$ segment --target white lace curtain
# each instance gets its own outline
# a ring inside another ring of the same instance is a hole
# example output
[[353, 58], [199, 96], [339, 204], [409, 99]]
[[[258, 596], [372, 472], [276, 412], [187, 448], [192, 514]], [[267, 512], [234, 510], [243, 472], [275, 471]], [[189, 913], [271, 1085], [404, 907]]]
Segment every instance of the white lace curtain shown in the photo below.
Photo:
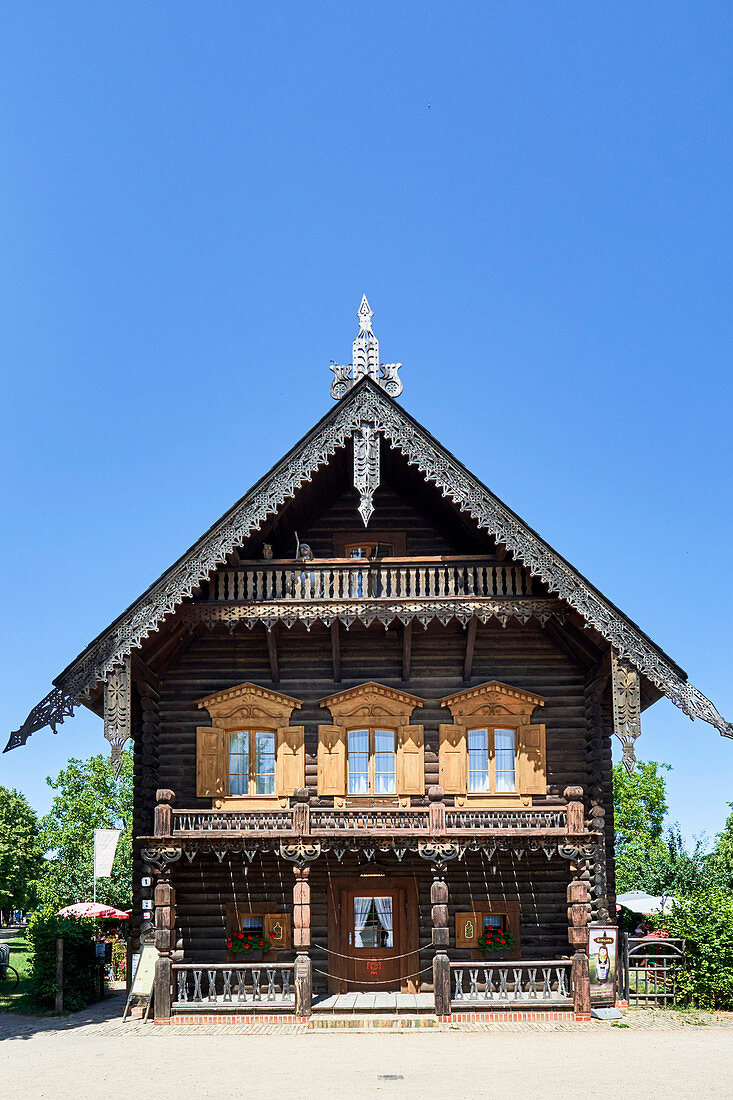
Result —
[[372, 897], [354, 897], [354, 920], [355, 924], [354, 943], [356, 947], [364, 947], [362, 933], [366, 925], [369, 913], [371, 909], [372, 901]]
[[375, 897], [374, 902], [378, 918], [382, 929], [387, 932], [387, 938], [384, 947], [393, 947], [392, 906], [392, 897]]

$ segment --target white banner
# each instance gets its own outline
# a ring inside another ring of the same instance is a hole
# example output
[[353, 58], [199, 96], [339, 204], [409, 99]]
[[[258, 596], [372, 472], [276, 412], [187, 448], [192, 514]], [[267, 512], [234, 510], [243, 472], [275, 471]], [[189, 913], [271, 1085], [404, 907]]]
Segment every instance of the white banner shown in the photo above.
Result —
[[110, 876], [121, 830], [111, 829], [94, 829], [94, 879]]

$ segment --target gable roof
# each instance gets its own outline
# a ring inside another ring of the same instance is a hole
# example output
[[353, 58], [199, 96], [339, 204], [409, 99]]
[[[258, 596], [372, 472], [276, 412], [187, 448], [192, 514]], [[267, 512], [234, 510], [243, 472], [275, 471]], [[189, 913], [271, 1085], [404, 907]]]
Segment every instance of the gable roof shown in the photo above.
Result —
[[611, 644], [619, 656], [626, 659], [691, 718], [698, 717], [715, 726], [724, 736], [733, 737], [733, 725], [722, 718], [713, 704], [686, 680], [686, 674], [667, 654], [469, 471], [428, 432], [369, 377], [364, 377], [260, 480], [54, 680], [54, 688], [31, 712], [19, 730], [13, 732], [5, 750], [24, 744], [31, 733], [48, 725], [55, 729], [95, 687], [111, 673], [196, 590], [243, 540], [255, 532], [340, 448], [366, 425], [404, 455], [439, 491], [507, 549]]

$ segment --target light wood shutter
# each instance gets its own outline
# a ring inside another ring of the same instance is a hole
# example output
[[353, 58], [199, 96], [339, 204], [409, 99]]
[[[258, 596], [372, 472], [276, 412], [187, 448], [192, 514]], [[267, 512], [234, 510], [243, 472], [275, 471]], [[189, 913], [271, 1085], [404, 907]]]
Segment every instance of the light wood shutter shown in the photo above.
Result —
[[533, 724], [519, 727], [519, 789], [521, 794], [545, 794], [547, 790], [546, 745], [546, 729], [544, 724]]
[[287, 796], [292, 795], [295, 789], [305, 786], [305, 727], [301, 726], [281, 726], [277, 732], [276, 765], [276, 792], [278, 796]]
[[318, 725], [318, 794], [324, 796], [344, 796], [346, 792], [346, 733], [342, 727], [334, 725]]
[[463, 726], [451, 724], [441, 724], [439, 728], [439, 772], [440, 784], [447, 794], [466, 794], [467, 786], [467, 756], [466, 733]]
[[420, 725], [407, 725], [399, 728], [398, 739], [396, 763], [396, 785], [398, 795], [424, 795], [424, 727]]
[[220, 797], [228, 795], [228, 747], [226, 731], [210, 726], [206, 727], [197, 727], [196, 784], [197, 797]]
[[483, 931], [482, 925], [483, 921], [482, 914], [474, 912], [455, 913], [455, 948], [469, 948], [476, 947], [478, 939]]
[[263, 921], [263, 930], [266, 937], [271, 941], [273, 950], [290, 950], [292, 941], [292, 929], [291, 917], [290, 913], [265, 914]]

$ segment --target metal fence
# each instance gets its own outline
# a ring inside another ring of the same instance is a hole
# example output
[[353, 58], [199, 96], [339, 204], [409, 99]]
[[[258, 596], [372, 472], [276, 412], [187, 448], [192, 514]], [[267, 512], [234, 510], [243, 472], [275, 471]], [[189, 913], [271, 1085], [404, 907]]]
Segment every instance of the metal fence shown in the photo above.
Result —
[[677, 1004], [678, 979], [685, 962], [685, 943], [684, 939], [639, 937], [622, 935], [620, 946], [619, 996], [631, 1005], [644, 1006], [669, 1007]]

